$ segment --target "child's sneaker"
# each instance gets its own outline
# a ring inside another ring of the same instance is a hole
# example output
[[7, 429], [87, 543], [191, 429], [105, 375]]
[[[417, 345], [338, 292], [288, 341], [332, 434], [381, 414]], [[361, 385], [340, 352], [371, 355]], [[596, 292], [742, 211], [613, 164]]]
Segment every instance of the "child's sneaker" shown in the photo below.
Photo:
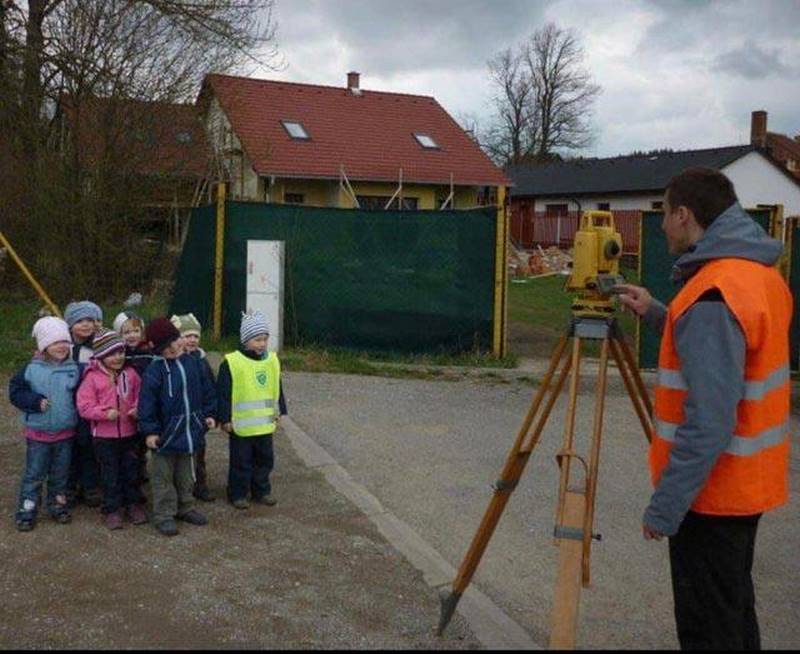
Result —
[[72, 518], [71, 514], [65, 509], [58, 510], [51, 513], [51, 518], [56, 522], [60, 524], [67, 524], [71, 522]]
[[134, 525], [138, 525], [146, 523], [148, 520], [146, 513], [140, 504], [135, 504], [128, 507], [127, 511], [127, 515], [130, 522]]
[[269, 494], [259, 498], [253, 498], [253, 503], [269, 506], [274, 506], [277, 504], [277, 500], [271, 495], [273, 494]]
[[232, 505], [237, 509], [249, 509], [250, 505], [249, 501], [245, 498], [240, 498], [232, 501]]
[[207, 487], [196, 487], [193, 491], [194, 497], [203, 502], [214, 502], [217, 498], [211, 494]]
[[177, 515], [177, 519], [188, 523], [194, 525], [198, 526], [202, 526], [207, 525], [208, 521], [206, 517], [201, 513], [196, 510], [192, 509], [185, 513]]
[[95, 508], [100, 506], [102, 502], [102, 496], [99, 489], [94, 489], [85, 492], [84, 501], [87, 507]]
[[168, 536], [173, 536], [178, 535], [179, 532], [176, 524], [173, 519], [168, 519], [156, 524], [155, 525], [156, 530], [163, 535]]
[[16, 527], [18, 531], [23, 532], [28, 532], [33, 530], [36, 522], [32, 519], [17, 519], [16, 522]]
[[123, 519], [120, 510], [112, 513], [106, 514], [105, 519], [105, 526], [110, 530], [114, 530], [123, 528]]

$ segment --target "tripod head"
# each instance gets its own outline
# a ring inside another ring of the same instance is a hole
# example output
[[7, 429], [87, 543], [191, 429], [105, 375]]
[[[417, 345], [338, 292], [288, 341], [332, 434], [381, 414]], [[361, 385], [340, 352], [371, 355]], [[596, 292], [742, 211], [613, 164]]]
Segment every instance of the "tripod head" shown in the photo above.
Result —
[[610, 211], [584, 211], [581, 216], [579, 229], [575, 234], [572, 272], [567, 281], [565, 289], [576, 293], [572, 306], [573, 315], [584, 317], [605, 317], [614, 313], [614, 306], [611, 296], [615, 286], [625, 282], [624, 277], [619, 274], [619, 260], [622, 254], [622, 239], [620, 233], [616, 231], [613, 215]]

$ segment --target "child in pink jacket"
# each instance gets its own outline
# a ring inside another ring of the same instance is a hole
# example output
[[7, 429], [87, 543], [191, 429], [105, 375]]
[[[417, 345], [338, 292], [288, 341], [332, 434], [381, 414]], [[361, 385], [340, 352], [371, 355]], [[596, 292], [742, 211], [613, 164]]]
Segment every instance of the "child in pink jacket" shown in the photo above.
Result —
[[125, 343], [118, 334], [110, 330], [103, 330], [95, 336], [93, 343], [93, 355], [85, 372], [77, 393], [77, 405], [79, 414], [90, 422], [94, 449], [99, 464], [104, 495], [102, 511], [105, 516], [105, 524], [110, 530], [122, 528], [124, 512], [132, 524], [144, 524], [147, 520], [138, 483], [138, 457], [136, 444], [137, 424], [137, 407], [141, 382], [140, 377], [132, 367], [125, 367]]

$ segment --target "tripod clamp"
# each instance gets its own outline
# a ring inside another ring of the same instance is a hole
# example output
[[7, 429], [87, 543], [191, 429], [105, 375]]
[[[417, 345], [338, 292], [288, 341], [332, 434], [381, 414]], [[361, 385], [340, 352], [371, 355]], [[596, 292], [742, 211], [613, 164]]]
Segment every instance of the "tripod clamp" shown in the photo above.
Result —
[[[555, 457], [559, 467], [561, 469], [566, 461], [572, 459], [577, 459], [583, 467], [585, 476], [584, 479], [584, 488], [578, 491], [586, 495], [588, 488], [588, 482], [589, 468], [587, 462], [580, 454], [573, 450], [563, 449], [557, 453]], [[582, 541], [584, 540], [584, 529], [573, 527], [567, 527], [558, 524], [555, 525], [553, 535], [555, 539], [568, 539]], [[591, 538], [599, 542], [602, 541], [602, 534], [592, 534]]]

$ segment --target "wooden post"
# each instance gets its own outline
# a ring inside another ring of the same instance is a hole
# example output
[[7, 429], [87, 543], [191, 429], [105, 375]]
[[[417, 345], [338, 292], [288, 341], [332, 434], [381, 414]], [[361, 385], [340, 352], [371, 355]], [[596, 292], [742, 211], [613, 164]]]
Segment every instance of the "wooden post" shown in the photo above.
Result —
[[505, 202], [506, 188], [501, 186], [497, 188], [497, 206], [496, 229], [495, 258], [494, 306], [493, 315], [493, 353], [495, 357], [501, 358], [507, 354], [507, 265], [508, 235]]
[[32, 274], [1, 231], [0, 232], [0, 242], [8, 252], [23, 274], [40, 297], [48, 306], [55, 316], [62, 317], [61, 312]]
[[218, 186], [216, 217], [215, 260], [214, 292], [213, 319], [213, 334], [215, 339], [219, 340], [221, 336], [222, 320], [222, 306], [224, 259], [224, 247], [226, 187], [225, 183], [220, 182]]

